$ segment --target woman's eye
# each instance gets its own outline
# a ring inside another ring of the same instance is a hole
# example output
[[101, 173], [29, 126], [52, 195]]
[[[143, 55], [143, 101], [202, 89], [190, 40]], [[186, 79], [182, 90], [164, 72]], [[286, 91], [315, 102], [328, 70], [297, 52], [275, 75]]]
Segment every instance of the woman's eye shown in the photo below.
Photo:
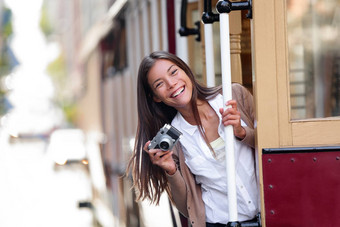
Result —
[[160, 82], [156, 84], [155, 88], [156, 88], [160, 87], [163, 83], [164, 82]]
[[171, 73], [172, 75], [177, 74], [175, 73], [179, 70], [177, 69], [173, 70]]

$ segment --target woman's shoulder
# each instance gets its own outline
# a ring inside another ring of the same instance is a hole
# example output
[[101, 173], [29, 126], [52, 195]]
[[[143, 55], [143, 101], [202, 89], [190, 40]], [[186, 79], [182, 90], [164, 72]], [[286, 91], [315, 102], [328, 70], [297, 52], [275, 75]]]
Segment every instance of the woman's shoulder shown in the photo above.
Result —
[[238, 83], [233, 83], [232, 86], [232, 93], [233, 99], [236, 99], [236, 101], [240, 101], [250, 99], [252, 98], [252, 96], [250, 92], [247, 88], [242, 85]]
[[246, 91], [246, 88], [242, 85], [238, 83], [232, 83], [232, 90], [235, 92], [241, 92], [239, 93]]
[[171, 122], [171, 125], [175, 127], [177, 126], [177, 128], [180, 124], [180, 123], [182, 120], [180, 116], [180, 114], [178, 111], [177, 113]]

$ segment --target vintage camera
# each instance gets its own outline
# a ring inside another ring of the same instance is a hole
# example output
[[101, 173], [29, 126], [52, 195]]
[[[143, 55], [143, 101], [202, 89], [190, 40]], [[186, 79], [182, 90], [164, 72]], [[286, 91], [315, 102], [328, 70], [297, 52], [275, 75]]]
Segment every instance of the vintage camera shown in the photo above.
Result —
[[173, 147], [181, 137], [182, 135], [182, 133], [174, 127], [168, 124], [165, 124], [159, 131], [156, 136], [155, 136], [151, 142], [148, 147], [148, 149], [160, 149], [164, 151], [167, 151], [172, 149]]

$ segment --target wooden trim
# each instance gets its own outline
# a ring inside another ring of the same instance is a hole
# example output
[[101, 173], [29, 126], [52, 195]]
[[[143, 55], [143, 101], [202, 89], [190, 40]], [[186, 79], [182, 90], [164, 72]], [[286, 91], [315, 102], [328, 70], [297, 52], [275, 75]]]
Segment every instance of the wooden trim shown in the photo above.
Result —
[[253, 20], [251, 21], [252, 45], [253, 80], [253, 94], [255, 99], [256, 115], [256, 144], [259, 166], [259, 180], [261, 191], [261, 215], [262, 225], [265, 227], [265, 212], [264, 201], [263, 180], [262, 157], [262, 149], [279, 147], [279, 125], [277, 84], [276, 73], [277, 71], [276, 67], [275, 36], [274, 32], [269, 31], [275, 31], [274, 5], [274, 1], [258, 0], [253, 2]]
[[292, 137], [294, 146], [312, 146], [335, 145], [340, 145], [340, 136], [339, 132], [340, 128], [340, 118], [332, 118], [330, 119], [321, 119], [308, 122], [309, 121], [300, 121], [291, 123], [292, 127]]
[[276, 75], [277, 71], [276, 58], [277, 58], [275, 50], [276, 48], [276, 41], [275, 33], [269, 31], [275, 31], [276, 23], [275, 25], [274, 8], [274, 1], [258, 0], [253, 2], [254, 13], [252, 38], [253, 42], [252, 52], [253, 56], [253, 72], [255, 76], [254, 79], [254, 93], [256, 108], [257, 130], [257, 140], [259, 151], [264, 147], [268, 148], [275, 147], [279, 147], [279, 113], [277, 88], [278, 84]]
[[[195, 40], [197, 36], [195, 35], [189, 35], [188, 37], [187, 35], [188, 54], [188, 62], [189, 66], [193, 69], [195, 59], [197, 56], [195, 58], [194, 54], [194, 48], [196, 40]], [[196, 2], [189, 2], [187, 6], [187, 26], [190, 28], [196, 28], [194, 24], [195, 22], [192, 17], [193, 11], [198, 10], [198, 3]], [[201, 23], [201, 27], [202, 29], [202, 25]], [[201, 35], [202, 37], [202, 33], [201, 31]], [[201, 15], [200, 12], [199, 15]], [[202, 41], [203, 40], [199, 41], [202, 42]]]
[[275, 32], [276, 42], [275, 46], [277, 71], [276, 71], [278, 95], [278, 101], [279, 137], [279, 146], [292, 146], [292, 139], [291, 124], [289, 124], [290, 112], [289, 80], [288, 51], [287, 43], [286, 22], [286, 1], [274, 1], [275, 6]]
[[232, 82], [236, 82], [242, 84], [242, 73], [241, 52], [241, 40], [242, 26], [241, 11], [235, 11], [230, 13], [230, 48], [231, 68]]

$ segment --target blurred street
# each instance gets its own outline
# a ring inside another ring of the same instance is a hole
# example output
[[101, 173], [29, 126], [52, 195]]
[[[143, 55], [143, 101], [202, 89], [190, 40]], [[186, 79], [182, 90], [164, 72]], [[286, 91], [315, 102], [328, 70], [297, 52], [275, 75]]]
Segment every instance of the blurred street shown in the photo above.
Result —
[[[0, 137], [0, 226], [9, 227], [40, 227], [52, 226], [89, 227], [94, 225], [92, 211], [89, 207], [79, 208], [79, 202], [91, 202], [92, 196], [91, 181], [87, 163], [76, 162], [66, 165], [58, 165], [55, 161], [54, 151], [48, 149], [51, 132], [56, 128], [60, 127], [63, 122], [62, 112], [53, 104], [54, 88], [50, 78], [46, 73], [46, 68], [48, 64], [56, 55], [58, 51], [55, 45], [47, 44], [39, 27], [40, 11], [42, 0], [26, 2], [22, 1], [5, 1], [13, 13], [13, 32], [12, 49], [19, 63], [11, 74], [6, 77], [5, 84], [9, 91], [8, 98], [12, 106], [6, 115], [1, 118]], [[81, 146], [71, 151], [85, 153], [85, 146]], [[53, 149], [60, 149], [59, 153], [63, 151], [63, 147], [59, 145]], [[74, 142], [85, 143], [81, 139]]]

